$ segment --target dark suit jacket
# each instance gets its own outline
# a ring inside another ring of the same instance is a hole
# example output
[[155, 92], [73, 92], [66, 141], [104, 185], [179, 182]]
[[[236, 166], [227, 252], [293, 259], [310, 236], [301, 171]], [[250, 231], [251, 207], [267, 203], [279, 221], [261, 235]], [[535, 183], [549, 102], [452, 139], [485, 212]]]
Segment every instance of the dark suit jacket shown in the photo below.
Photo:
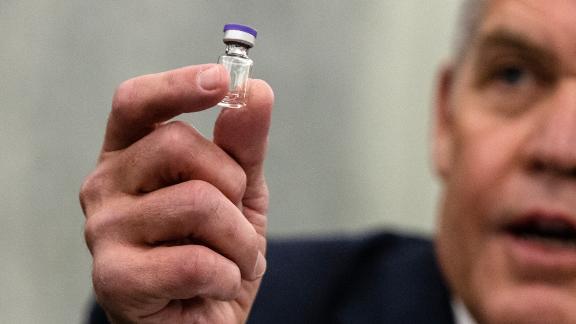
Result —
[[[382, 233], [365, 237], [304, 240], [271, 241], [267, 252], [268, 268], [248, 322], [253, 324], [360, 323], [411, 323], [444, 324], [454, 323], [449, 294], [437, 266], [432, 245], [428, 240], [400, 236], [393, 234]], [[106, 323], [103, 313], [96, 305], [91, 312], [90, 323]]]

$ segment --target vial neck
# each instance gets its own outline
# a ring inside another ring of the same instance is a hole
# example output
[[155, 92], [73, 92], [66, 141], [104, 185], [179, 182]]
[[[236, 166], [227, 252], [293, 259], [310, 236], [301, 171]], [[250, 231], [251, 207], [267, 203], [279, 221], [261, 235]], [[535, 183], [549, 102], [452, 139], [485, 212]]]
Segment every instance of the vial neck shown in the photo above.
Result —
[[225, 51], [227, 55], [245, 57], [247, 57], [248, 51], [249, 48], [243, 44], [235, 43], [230, 42], [226, 44], [226, 48]]

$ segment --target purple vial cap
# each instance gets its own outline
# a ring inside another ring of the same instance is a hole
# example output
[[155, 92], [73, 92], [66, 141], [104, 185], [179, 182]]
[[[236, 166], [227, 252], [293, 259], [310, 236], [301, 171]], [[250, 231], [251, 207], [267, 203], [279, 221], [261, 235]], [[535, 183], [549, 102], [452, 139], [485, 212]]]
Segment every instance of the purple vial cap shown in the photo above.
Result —
[[226, 24], [224, 27], [223, 31], [225, 32], [229, 30], [237, 30], [245, 32], [250, 34], [256, 38], [257, 34], [257, 31], [254, 29], [248, 26], [237, 24]]

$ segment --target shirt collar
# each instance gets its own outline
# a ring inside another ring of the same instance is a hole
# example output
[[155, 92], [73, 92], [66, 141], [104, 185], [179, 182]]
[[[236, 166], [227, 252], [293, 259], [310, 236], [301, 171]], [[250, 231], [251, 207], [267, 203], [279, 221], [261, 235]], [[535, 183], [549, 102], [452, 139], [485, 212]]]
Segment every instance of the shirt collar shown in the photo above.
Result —
[[453, 299], [451, 303], [451, 304], [453, 311], [455, 322], [457, 324], [477, 324], [477, 322], [475, 321], [466, 307], [462, 302], [460, 299]]

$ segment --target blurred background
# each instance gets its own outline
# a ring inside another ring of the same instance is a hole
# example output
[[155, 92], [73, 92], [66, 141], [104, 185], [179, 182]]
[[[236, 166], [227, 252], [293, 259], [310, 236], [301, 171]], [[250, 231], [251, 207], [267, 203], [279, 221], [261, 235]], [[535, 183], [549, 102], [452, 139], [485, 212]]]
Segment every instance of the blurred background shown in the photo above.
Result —
[[[270, 232], [272, 236], [356, 234], [383, 228], [427, 234], [433, 233], [438, 186], [430, 168], [428, 139], [430, 114], [436, 70], [449, 55], [459, 0], [285, 1], [247, 0], [151, 0], [125, 1], [3, 0], [0, 4], [0, 184], [0, 323], [81, 323], [90, 295], [90, 256], [83, 242], [83, 216], [76, 196], [83, 179], [94, 167], [102, 138], [112, 94], [121, 81], [142, 74], [157, 72], [192, 64], [214, 62], [223, 51], [222, 26], [229, 22], [249, 24], [259, 30], [258, 41], [249, 54], [255, 62], [254, 77], [267, 80], [277, 93], [267, 170], [271, 193]], [[217, 111], [213, 110], [183, 117], [208, 136]]]

